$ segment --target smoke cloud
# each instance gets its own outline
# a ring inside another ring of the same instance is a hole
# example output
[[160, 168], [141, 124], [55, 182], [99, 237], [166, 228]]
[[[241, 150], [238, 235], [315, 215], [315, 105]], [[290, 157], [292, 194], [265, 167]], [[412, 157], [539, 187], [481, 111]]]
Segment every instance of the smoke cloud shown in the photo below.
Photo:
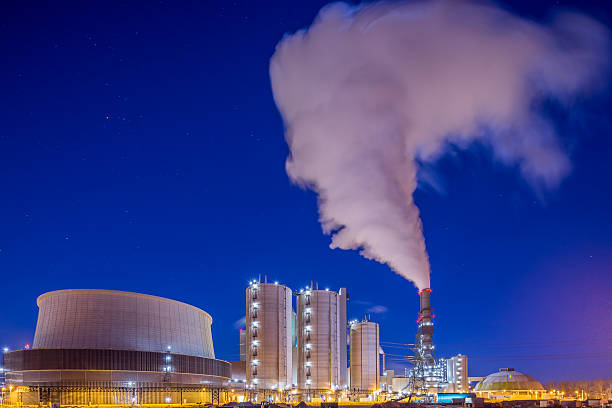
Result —
[[601, 24], [586, 16], [574, 13], [556, 13], [546, 25], [520, 18], [489, 3], [448, 0], [372, 3], [355, 7], [340, 2], [325, 6], [309, 29], [286, 36], [278, 45], [269, 66], [275, 100], [284, 120], [290, 153], [285, 165], [292, 182], [318, 192], [320, 217], [323, 231], [332, 236], [331, 248], [359, 249], [364, 257], [384, 263], [420, 288], [429, 287], [429, 264], [418, 209], [413, 199], [420, 164], [432, 164], [450, 148], [467, 148], [476, 141], [488, 146], [495, 159], [518, 170], [537, 192], [555, 188], [570, 170], [570, 163], [549, 120], [537, 110], [540, 102], [552, 99], [568, 106], [574, 98], [594, 89], [607, 67], [608, 32]]

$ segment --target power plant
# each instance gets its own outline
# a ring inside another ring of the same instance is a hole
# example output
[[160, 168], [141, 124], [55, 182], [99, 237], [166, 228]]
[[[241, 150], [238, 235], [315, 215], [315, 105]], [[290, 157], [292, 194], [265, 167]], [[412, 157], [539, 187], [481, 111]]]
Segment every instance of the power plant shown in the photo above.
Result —
[[[367, 316], [361, 321], [355, 320], [347, 323], [347, 288], [341, 288], [337, 291], [319, 288], [316, 282], [296, 292], [278, 282], [270, 283], [260, 278], [251, 281], [246, 289], [246, 330], [240, 330], [240, 348], [241, 360], [245, 360], [244, 375], [235, 370], [234, 386], [239, 387], [240, 378], [244, 378], [245, 399], [277, 401], [281, 400], [304, 401], [339, 399], [358, 401], [371, 401], [383, 392], [392, 393], [432, 402], [438, 392], [467, 392], [467, 357], [459, 355], [448, 359], [436, 359], [434, 350], [434, 315], [431, 303], [432, 290], [428, 288], [421, 290], [413, 365], [394, 385], [395, 373], [384, 369], [384, 354], [380, 345], [380, 327]], [[381, 374], [381, 354], [383, 359]], [[236, 362], [236, 367], [243, 367]]]
[[[320, 289], [317, 282], [297, 291], [277, 282], [270, 283], [264, 278], [250, 281], [245, 291], [245, 329], [240, 328], [239, 344], [240, 361], [227, 362], [215, 358], [211, 331], [212, 317], [202, 310], [181, 302], [149, 295], [108, 290], [62, 290], [43, 294], [38, 299], [39, 313], [32, 349], [5, 352], [4, 359], [7, 385], [21, 392], [8, 395], [8, 402], [39, 404], [56, 403], [76, 405], [89, 404], [142, 404], [245, 401], [295, 402], [338, 401], [369, 402], [393, 399], [438, 400], [443, 393], [465, 393], [469, 391], [467, 357], [460, 355], [448, 359], [436, 358], [434, 342], [434, 318], [431, 288], [421, 290], [412, 368], [400, 376], [385, 368], [385, 357], [380, 340], [380, 326], [367, 315], [361, 320], [347, 321], [348, 291], [343, 287], [338, 290]], [[481, 393], [495, 394], [483, 385]]]

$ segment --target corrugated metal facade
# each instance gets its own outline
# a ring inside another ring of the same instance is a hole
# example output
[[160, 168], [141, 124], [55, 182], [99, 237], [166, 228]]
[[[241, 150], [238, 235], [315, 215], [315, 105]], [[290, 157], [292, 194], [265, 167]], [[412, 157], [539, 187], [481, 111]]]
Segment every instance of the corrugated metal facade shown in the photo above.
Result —
[[308, 289], [298, 294], [296, 299], [297, 317], [298, 365], [298, 387], [302, 390], [336, 390], [344, 388], [342, 381], [346, 381], [346, 291], [342, 290], [338, 293], [334, 291]]
[[205, 312], [188, 304], [155, 296], [126, 292], [106, 290], [71, 289], [51, 292], [41, 295], [38, 299], [39, 312], [33, 348], [61, 348], [65, 349], [78, 348], [154, 351], [163, 352], [170, 347], [173, 352], [204, 357], [215, 358], [211, 330], [212, 318]]
[[379, 389], [380, 383], [379, 332], [379, 326], [377, 323], [365, 321], [352, 324], [350, 331], [350, 387], [352, 390], [365, 391], [374, 391]]
[[9, 371], [54, 370], [110, 370], [163, 372], [165, 367], [171, 367], [171, 373], [182, 373], [203, 374], [224, 377], [228, 379], [231, 377], [231, 364], [225, 361], [196, 356], [151, 352], [124, 350], [72, 349], [31, 349], [10, 352], [5, 354], [5, 368]]
[[258, 389], [281, 389], [290, 388], [292, 384], [292, 291], [288, 287], [278, 284], [257, 282], [250, 285], [246, 290], [246, 338], [247, 342], [246, 355], [247, 364], [246, 369], [247, 386]]

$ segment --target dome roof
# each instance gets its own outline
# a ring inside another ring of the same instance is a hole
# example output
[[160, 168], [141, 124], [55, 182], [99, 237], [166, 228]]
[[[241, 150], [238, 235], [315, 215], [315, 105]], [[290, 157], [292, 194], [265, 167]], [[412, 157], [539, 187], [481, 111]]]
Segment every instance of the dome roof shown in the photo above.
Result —
[[516, 371], [511, 368], [502, 368], [498, 372], [491, 374], [486, 377], [475, 386], [475, 391], [513, 391], [526, 391], [530, 390], [537, 391], [544, 391], [544, 387], [534, 378], [526, 374]]

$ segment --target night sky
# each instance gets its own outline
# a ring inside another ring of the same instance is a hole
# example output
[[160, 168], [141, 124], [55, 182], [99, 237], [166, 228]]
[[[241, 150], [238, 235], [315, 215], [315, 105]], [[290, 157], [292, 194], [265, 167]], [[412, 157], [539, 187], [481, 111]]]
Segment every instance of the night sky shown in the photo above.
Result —
[[[0, 344], [19, 349], [32, 341], [37, 314], [36, 297], [46, 291], [69, 288], [101, 288], [142, 292], [180, 300], [202, 308], [213, 316], [213, 335], [217, 358], [238, 360], [238, 321], [244, 316], [245, 284], [260, 273], [298, 290], [314, 280], [323, 288], [349, 287], [349, 318], [361, 318], [369, 310], [380, 325], [384, 351], [400, 357], [411, 351], [387, 343], [414, 343], [418, 296], [414, 286], [382, 265], [361, 258], [356, 251], [331, 250], [318, 222], [316, 194], [291, 184], [284, 170], [288, 149], [283, 136], [283, 123], [271, 96], [268, 62], [283, 34], [308, 26], [325, 1], [40, 2], [4, 1], [0, 8], [1, 80], [0, 118], [0, 274], [2, 281]], [[443, 190], [419, 189], [415, 198], [421, 212], [431, 265], [438, 355], [468, 354], [470, 375], [486, 375], [500, 367], [514, 367], [544, 381], [612, 377], [612, 125], [609, 118], [612, 96], [607, 83], [598, 94], [577, 101], [569, 110], [553, 106], [546, 108], [572, 160], [572, 171], [557, 190], [538, 197], [515, 170], [492, 162], [489, 154], [476, 148], [442, 157], [435, 169]], [[504, 6], [531, 19], [544, 19], [559, 4], [581, 10], [610, 26], [612, 10], [605, 1], [508, 1]], [[404, 367], [398, 360], [389, 366]]]

